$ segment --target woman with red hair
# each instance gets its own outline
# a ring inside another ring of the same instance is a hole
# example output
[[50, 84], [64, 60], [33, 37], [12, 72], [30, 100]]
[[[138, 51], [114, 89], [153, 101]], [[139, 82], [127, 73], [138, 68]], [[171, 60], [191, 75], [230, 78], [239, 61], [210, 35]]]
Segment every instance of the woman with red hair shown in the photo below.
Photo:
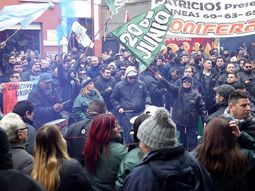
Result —
[[127, 152], [127, 148], [118, 141], [120, 137], [120, 127], [117, 120], [115, 116], [111, 114], [100, 114], [94, 118], [90, 127], [89, 135], [86, 143], [84, 147], [84, 154], [85, 166], [91, 178], [91, 182], [94, 190], [103, 191], [110, 191], [115, 190], [115, 182], [117, 179], [117, 175], [119, 167], [120, 162]]

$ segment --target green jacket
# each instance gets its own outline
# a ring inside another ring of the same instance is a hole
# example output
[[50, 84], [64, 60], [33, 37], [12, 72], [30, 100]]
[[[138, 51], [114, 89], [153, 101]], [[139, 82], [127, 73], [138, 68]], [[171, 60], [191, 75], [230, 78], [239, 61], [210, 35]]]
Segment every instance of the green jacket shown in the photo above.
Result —
[[103, 100], [102, 96], [98, 92], [94, 92], [91, 94], [89, 94], [85, 96], [81, 95], [81, 94], [76, 97], [74, 101], [74, 103], [72, 109], [72, 114], [73, 118], [77, 121], [81, 121], [81, 120], [85, 119], [85, 115], [87, 111], [89, 105], [91, 101], [95, 100], [96, 99]]
[[119, 170], [118, 173], [117, 180], [115, 183], [116, 190], [119, 191], [123, 190], [124, 182], [125, 179], [130, 172], [134, 169], [136, 165], [140, 164], [141, 161], [142, 163], [142, 154], [139, 147], [137, 148], [135, 148], [129, 152], [127, 154], [123, 159], [120, 164]]
[[105, 152], [102, 153], [99, 160], [98, 167], [95, 174], [96, 175], [90, 176], [92, 185], [94, 191], [115, 191], [115, 182], [117, 178], [117, 175], [120, 163], [127, 153], [127, 147], [119, 143], [115, 142], [111, 142], [109, 146], [109, 150], [108, 154]]

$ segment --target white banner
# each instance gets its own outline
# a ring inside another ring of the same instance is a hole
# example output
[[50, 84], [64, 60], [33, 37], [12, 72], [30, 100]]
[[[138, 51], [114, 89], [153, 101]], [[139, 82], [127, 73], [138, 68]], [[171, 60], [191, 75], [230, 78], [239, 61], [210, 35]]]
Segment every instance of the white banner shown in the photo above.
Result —
[[191, 37], [214, 38], [243, 36], [248, 35], [255, 34], [255, 0], [218, 0], [214, 1], [208, 0], [152, 0], [152, 8], [160, 4], [164, 4], [165, 3], [170, 5], [172, 9], [172, 14], [175, 16], [169, 30], [169, 35], [172, 35], [184, 37]]
[[92, 41], [86, 33], [87, 29], [81, 25], [76, 21], [72, 24], [72, 26], [71, 30], [76, 34], [76, 37], [75, 37], [77, 41], [81, 44], [82, 44], [83, 48], [84, 47], [90, 46], [88, 47], [92, 48], [94, 47], [94, 43]]

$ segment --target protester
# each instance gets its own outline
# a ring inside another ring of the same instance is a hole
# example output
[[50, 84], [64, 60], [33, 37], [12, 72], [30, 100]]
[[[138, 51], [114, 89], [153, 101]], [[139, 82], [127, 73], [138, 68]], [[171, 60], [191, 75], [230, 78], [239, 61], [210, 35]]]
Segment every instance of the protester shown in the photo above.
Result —
[[70, 158], [67, 151], [66, 143], [60, 131], [57, 126], [53, 125], [46, 125], [41, 127], [38, 131], [36, 136], [35, 153], [35, 159], [32, 177], [40, 183], [45, 187], [47, 191], [68, 191], [72, 190], [79, 191], [88, 190], [88, 191], [92, 190], [91, 185], [88, 179], [87, 175], [82, 167], [79, 162], [75, 160]]
[[224, 84], [214, 88], [215, 93], [216, 91], [215, 102], [216, 102], [214, 112], [209, 116], [208, 121], [223, 114], [228, 105], [228, 103], [229, 95], [234, 92], [235, 92], [235, 88], [230, 85], [226, 84]]
[[5, 132], [1, 127], [0, 129], [0, 176], [1, 190], [8, 191], [12, 191], [16, 190], [23, 191], [44, 191], [44, 190], [41, 185], [40, 185], [30, 177], [18, 171], [19, 170], [12, 169], [12, 162], [11, 155], [9, 152], [9, 143], [8, 138]]
[[104, 67], [101, 69], [100, 76], [97, 77], [95, 82], [95, 86], [98, 90], [102, 96], [107, 107], [108, 111], [112, 111], [113, 110], [113, 106], [110, 100], [110, 97], [112, 93], [112, 91], [116, 83], [116, 80], [112, 77], [110, 69], [106, 67]]
[[184, 76], [182, 79], [182, 85], [181, 87], [173, 85], [166, 80], [161, 77], [162, 76], [156, 76], [160, 81], [161, 85], [168, 90], [168, 92], [172, 95], [174, 100], [173, 103], [173, 109], [172, 114], [174, 122], [176, 123], [177, 129], [180, 133], [180, 142], [184, 144], [184, 148], [189, 151], [193, 150], [197, 146], [198, 125], [199, 117], [201, 117], [203, 125], [206, 121], [208, 116], [204, 101], [199, 93], [192, 89], [192, 84], [193, 82], [191, 76]]
[[32, 171], [33, 165], [33, 160], [34, 162], [33, 156], [30, 155], [25, 149], [25, 144], [27, 141], [27, 128], [22, 120], [19, 115], [18, 115], [14, 113], [9, 113], [3, 117], [0, 123], [1, 128], [3, 128], [7, 134], [10, 145], [10, 152], [12, 156], [13, 168], [25, 174], [30, 175]]
[[125, 146], [118, 142], [120, 135], [120, 127], [117, 120], [115, 116], [111, 114], [101, 114], [96, 116], [92, 122], [91, 125], [88, 138], [84, 148], [84, 153], [85, 167], [89, 174], [91, 179], [92, 186], [94, 191], [100, 191], [104, 190], [106, 191], [115, 190], [115, 182], [116, 180], [120, 162], [127, 153], [127, 149]]
[[57, 95], [56, 91], [52, 88], [53, 76], [49, 73], [41, 73], [40, 76], [39, 82], [35, 85], [30, 93], [29, 92], [28, 100], [31, 101], [34, 106], [35, 110], [34, 111], [34, 127], [37, 129], [41, 127], [44, 123], [58, 119], [62, 118], [59, 112], [63, 110], [63, 105], [62, 105], [60, 100]]
[[223, 116], [224, 116], [230, 119], [237, 121], [240, 129], [240, 131], [244, 131], [254, 138], [255, 138], [255, 120], [254, 116], [251, 115], [250, 106], [250, 102], [248, 96], [249, 95], [245, 92], [242, 92], [239, 90], [229, 95], [228, 107], [225, 110], [223, 114]]
[[113, 104], [115, 111], [118, 113], [121, 126], [123, 130], [124, 140], [125, 144], [130, 144], [132, 141], [130, 135], [131, 128], [130, 119], [134, 116], [140, 115], [144, 110], [146, 105], [151, 104], [151, 100], [145, 84], [141, 81], [138, 79], [138, 75], [137, 71], [133, 66], [129, 66], [126, 70], [125, 75], [125, 80], [123, 80], [117, 83], [112, 91], [111, 100]]
[[117, 181], [115, 183], [116, 190], [120, 191], [123, 190], [124, 182], [125, 179], [128, 175], [135, 167], [137, 165], [142, 162], [142, 155], [141, 151], [139, 147], [139, 140], [137, 136], [138, 129], [141, 123], [149, 117], [152, 115], [146, 113], [137, 117], [134, 121], [133, 127], [134, 131], [133, 137], [134, 141], [134, 144], [129, 145], [129, 150], [127, 154], [122, 160], [120, 164], [117, 177]]
[[210, 121], [206, 127], [201, 145], [199, 145], [193, 153], [204, 166], [208, 171], [211, 175], [213, 186], [213, 190], [220, 190], [231, 191], [236, 190], [240, 191], [245, 190], [253, 190], [253, 187], [248, 189], [245, 181], [247, 177], [246, 176], [250, 168], [254, 167], [254, 163], [255, 153], [254, 151], [255, 147], [255, 140], [245, 132], [240, 132], [236, 121], [230, 121], [226, 118], [218, 118], [216, 117]]
[[28, 128], [27, 132], [28, 136], [28, 139], [26, 145], [26, 149], [29, 154], [33, 155], [34, 151], [34, 147], [35, 135], [36, 134], [35, 129], [33, 126], [34, 107], [30, 101], [24, 100], [22, 101], [17, 102], [15, 106], [14, 107], [13, 112], [19, 115], [22, 119], [25, 124], [26, 128]]
[[74, 121], [79, 121], [85, 119], [86, 116], [85, 115], [86, 113], [90, 102], [96, 99], [103, 100], [102, 96], [101, 95], [97, 89], [95, 88], [94, 83], [90, 77], [88, 77], [84, 79], [81, 84], [82, 88], [79, 94], [75, 99], [74, 102], [72, 109], [72, 117], [76, 120]]
[[142, 190], [146, 191], [165, 190], [204, 190], [208, 191], [211, 190], [211, 186], [210, 177], [204, 168], [200, 165], [196, 159], [192, 157], [184, 150], [183, 146], [178, 144], [176, 136], [176, 128], [174, 123], [170, 118], [169, 112], [165, 108], [160, 108], [155, 112], [154, 116], [151, 116], [144, 121], [143, 121], [138, 130], [137, 136], [140, 140], [140, 148], [144, 156], [142, 163], [135, 167], [133, 171], [128, 176], [125, 181], [123, 190], [128, 191], [135, 191]]
[[65, 132], [64, 136], [67, 142], [68, 154], [69, 152], [70, 157], [77, 159], [79, 161], [81, 161], [83, 148], [88, 136], [88, 134], [90, 127], [91, 122], [97, 115], [105, 113], [107, 111], [105, 103], [101, 100], [95, 99], [89, 103], [88, 110], [87, 110], [85, 119], [82, 120], [73, 124], [68, 128], [66, 134]]

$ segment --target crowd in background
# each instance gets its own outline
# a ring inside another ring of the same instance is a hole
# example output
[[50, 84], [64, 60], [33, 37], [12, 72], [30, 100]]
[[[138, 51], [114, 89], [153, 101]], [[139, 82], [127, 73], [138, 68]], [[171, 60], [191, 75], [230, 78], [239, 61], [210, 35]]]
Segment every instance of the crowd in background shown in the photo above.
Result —
[[[3, 116], [0, 125], [6, 132], [8, 141], [2, 143], [6, 147], [0, 154], [0, 160], [6, 161], [0, 171], [0, 177], [6, 173], [26, 173], [26, 181], [31, 181], [31, 187], [38, 190], [119, 190], [167, 190], [171, 188], [178, 190], [251, 190], [255, 155], [255, 119], [253, 115], [255, 111], [255, 41], [248, 44], [243, 41], [237, 51], [212, 49], [208, 55], [204, 51], [204, 46], [200, 46], [198, 51], [186, 52], [183, 44], [179, 44], [179, 50], [174, 52], [169, 46], [165, 54], [158, 54], [153, 62], [144, 72], [140, 72], [139, 61], [125, 49], [114, 55], [110, 49], [103, 52], [101, 57], [83, 55], [74, 47], [69, 54], [63, 53], [52, 56], [41, 56], [38, 52], [31, 50], [15, 50], [6, 53], [3, 45], [0, 50], [0, 83], [28, 81], [37, 81], [27, 99], [16, 104], [12, 112]], [[68, 126], [62, 128], [46, 123], [63, 118], [68, 121]], [[198, 126], [205, 130], [200, 144], [198, 140]], [[1, 97], [1, 110], [4, 104]], [[11, 168], [18, 170], [11, 172]]]

